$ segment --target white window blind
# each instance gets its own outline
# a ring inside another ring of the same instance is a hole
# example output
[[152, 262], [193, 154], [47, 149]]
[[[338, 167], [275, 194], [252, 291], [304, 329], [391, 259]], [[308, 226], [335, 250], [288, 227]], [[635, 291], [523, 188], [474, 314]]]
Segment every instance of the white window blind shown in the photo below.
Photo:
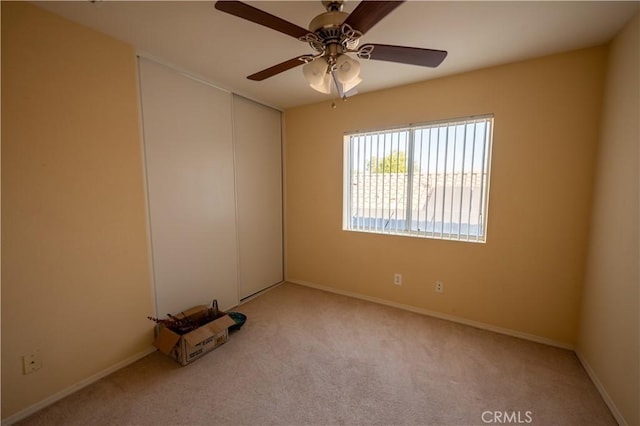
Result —
[[480, 242], [486, 241], [486, 232], [493, 116], [477, 116], [472, 117], [371, 132], [356, 133], [345, 135], [344, 206], [343, 229], [356, 231]]

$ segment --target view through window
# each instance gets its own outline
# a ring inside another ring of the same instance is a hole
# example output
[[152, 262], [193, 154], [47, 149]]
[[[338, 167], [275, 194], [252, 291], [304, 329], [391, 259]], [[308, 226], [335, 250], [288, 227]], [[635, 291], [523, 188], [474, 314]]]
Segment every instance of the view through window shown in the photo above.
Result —
[[343, 229], [348, 230], [480, 242], [486, 241], [486, 229], [493, 116], [477, 116], [467, 118], [423, 124], [401, 128], [345, 135], [344, 206]]

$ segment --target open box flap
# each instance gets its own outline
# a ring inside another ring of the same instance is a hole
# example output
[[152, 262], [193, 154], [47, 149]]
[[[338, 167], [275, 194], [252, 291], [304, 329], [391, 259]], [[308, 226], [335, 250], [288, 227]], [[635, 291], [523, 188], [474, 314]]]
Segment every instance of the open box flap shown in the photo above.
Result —
[[221, 332], [235, 324], [235, 322], [227, 315], [226, 315], [206, 324], [188, 333], [183, 336], [187, 343], [192, 347], [205, 340]]
[[165, 327], [161, 327], [159, 332], [154, 342], [154, 346], [158, 348], [161, 352], [168, 355], [174, 347], [178, 342], [181, 336], [176, 333]]
[[223, 317], [219, 318], [205, 326], [210, 326], [210, 329], [216, 333], [216, 334], [234, 325], [235, 325], [235, 321], [228, 315], [224, 315]]

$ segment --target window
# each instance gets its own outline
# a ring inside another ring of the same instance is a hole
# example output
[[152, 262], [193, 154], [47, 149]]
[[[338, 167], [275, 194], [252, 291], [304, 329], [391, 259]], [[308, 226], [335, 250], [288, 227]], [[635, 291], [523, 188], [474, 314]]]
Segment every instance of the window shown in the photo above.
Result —
[[372, 132], [345, 134], [344, 151], [344, 205], [343, 230], [478, 242], [485, 242], [486, 232], [490, 158], [493, 120], [492, 116], [477, 116], [467, 118]]

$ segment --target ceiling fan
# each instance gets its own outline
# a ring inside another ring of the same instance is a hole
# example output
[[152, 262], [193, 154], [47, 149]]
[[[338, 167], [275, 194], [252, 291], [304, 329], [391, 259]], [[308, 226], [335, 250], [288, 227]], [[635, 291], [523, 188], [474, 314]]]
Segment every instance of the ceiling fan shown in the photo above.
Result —
[[447, 51], [382, 44], [370, 44], [359, 45], [361, 37], [381, 20], [405, 1], [362, 0], [350, 15], [342, 11], [344, 0], [322, 0], [327, 11], [312, 19], [308, 30], [240, 1], [221, 1], [215, 2], [215, 8], [221, 11], [267, 27], [293, 37], [308, 44], [317, 53], [301, 55], [260, 71], [247, 77], [249, 80], [261, 81], [285, 71], [304, 64], [303, 73], [312, 88], [320, 92], [330, 94], [332, 81], [340, 97], [345, 98], [357, 93], [356, 86], [362, 81], [359, 62], [348, 55], [353, 54], [359, 58], [433, 67], [440, 65], [447, 55]]

